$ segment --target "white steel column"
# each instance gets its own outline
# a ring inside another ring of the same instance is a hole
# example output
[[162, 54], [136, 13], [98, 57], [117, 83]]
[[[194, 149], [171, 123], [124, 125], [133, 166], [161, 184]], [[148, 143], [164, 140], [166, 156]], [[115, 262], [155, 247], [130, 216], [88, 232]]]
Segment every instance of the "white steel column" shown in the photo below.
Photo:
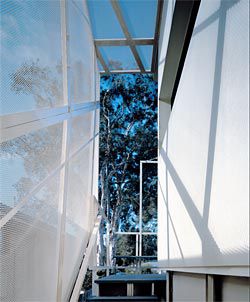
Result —
[[[69, 148], [69, 139], [70, 123], [70, 119], [64, 121], [63, 130], [63, 134], [62, 159], [65, 163], [65, 166], [62, 171], [60, 179], [60, 189], [59, 212], [59, 217], [58, 240], [58, 264], [57, 287], [57, 302], [62, 301], [63, 269], [64, 247], [65, 232], [66, 220], [66, 206], [67, 200], [68, 178], [68, 170]], [[67, 48], [67, 30], [66, 7], [66, 0], [61, 0], [61, 24], [62, 46], [62, 60], [63, 82], [63, 94], [64, 104], [68, 105], [68, 112], [70, 112], [70, 103], [68, 97], [68, 71]]]
[[138, 256], [139, 252], [138, 246], [139, 242], [139, 238], [137, 237], [139, 237], [137, 233], [136, 235], [136, 256]]
[[[140, 163], [140, 194], [139, 211], [139, 256], [142, 256], [142, 209], [143, 203], [142, 205], [143, 198], [142, 194], [143, 176], [143, 163], [157, 164], [159, 162], [156, 160], [141, 160]], [[151, 236], [151, 233], [150, 234]], [[153, 236], [153, 233], [152, 234]]]
[[142, 187], [143, 179], [142, 181], [143, 175], [143, 161], [140, 161], [140, 192], [139, 190], [140, 194], [139, 211], [139, 256], [142, 256]]

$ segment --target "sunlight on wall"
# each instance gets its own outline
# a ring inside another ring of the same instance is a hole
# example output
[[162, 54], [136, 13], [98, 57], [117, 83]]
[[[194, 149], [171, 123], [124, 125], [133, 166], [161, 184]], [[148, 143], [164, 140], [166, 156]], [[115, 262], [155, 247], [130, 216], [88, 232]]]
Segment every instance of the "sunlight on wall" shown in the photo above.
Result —
[[160, 113], [160, 140], [162, 144], [160, 151], [159, 178], [159, 202], [164, 210], [159, 212], [159, 245], [163, 250], [159, 255], [159, 260], [165, 261], [170, 266], [184, 267], [191, 265], [222, 267], [227, 266], [242, 266], [239, 273], [245, 275], [248, 263], [249, 229], [249, 206], [248, 201], [249, 193], [248, 188], [249, 180], [248, 135], [249, 113], [248, 69], [249, 51], [249, 1], [202, 1], [198, 14], [193, 34], [167, 128], [168, 111], [161, 101], [159, 107], [164, 109], [165, 115]]

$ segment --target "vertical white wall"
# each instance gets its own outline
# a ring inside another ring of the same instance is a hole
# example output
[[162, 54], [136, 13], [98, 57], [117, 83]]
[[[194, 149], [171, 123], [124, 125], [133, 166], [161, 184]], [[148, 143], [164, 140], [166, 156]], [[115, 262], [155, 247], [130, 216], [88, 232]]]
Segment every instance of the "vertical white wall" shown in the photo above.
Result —
[[[168, 117], [168, 110], [165, 105], [160, 103], [160, 138], [163, 143], [160, 147], [159, 170], [159, 260], [168, 267], [201, 267], [204, 273], [209, 266], [212, 270], [223, 273], [224, 268], [228, 265], [231, 269], [238, 268], [237, 275], [248, 275], [249, 230], [249, 120], [249, 2], [245, 0], [238, 1], [202, 1], [199, 10], [193, 34], [167, 128], [165, 124]], [[167, 45], [167, 40], [163, 31], [162, 41]]]
[[223, 281], [222, 292], [222, 300], [230, 302], [237, 301], [241, 302], [242, 301], [249, 301], [250, 299], [249, 279], [245, 278], [237, 279], [239, 278], [231, 277], [225, 277]]
[[203, 275], [198, 275], [200, 274], [193, 275], [181, 273], [175, 273], [173, 276], [173, 301], [193, 301], [191, 302], [197, 301], [202, 302], [200, 301], [205, 301], [206, 293], [206, 277]]
[[[67, 301], [73, 287], [97, 212], [97, 208], [93, 197], [97, 197], [99, 108], [99, 78], [91, 30], [89, 24], [86, 1], [38, 1], [25, 1], [1, 2], [1, 62], [3, 74], [1, 78], [1, 92], [0, 125], [1, 129], [0, 164], [0, 301]], [[14, 79], [16, 87], [12, 84]]]

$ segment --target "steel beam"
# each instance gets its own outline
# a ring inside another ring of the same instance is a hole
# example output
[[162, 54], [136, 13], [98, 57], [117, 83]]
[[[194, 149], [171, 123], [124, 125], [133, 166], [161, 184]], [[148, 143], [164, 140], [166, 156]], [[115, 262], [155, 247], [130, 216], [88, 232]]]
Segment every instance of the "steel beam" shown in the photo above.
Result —
[[133, 45], [131, 41], [133, 40], [130, 34], [122, 14], [119, 4], [117, 0], [110, 0], [113, 8], [121, 26], [123, 31], [126, 38], [129, 42], [129, 46], [133, 54], [138, 66], [139, 67], [141, 72], [145, 72], [145, 69], [142, 62], [135, 45]]
[[[151, 70], [144, 70], [144, 72], [141, 72], [141, 70], [131, 70], [123, 69], [125, 70], [119, 69], [121, 70], [110, 70], [109, 69], [108, 74], [139, 74], [137, 73], [144, 74], [150, 74], [152, 73]], [[102, 74], [106, 74], [108, 73], [104, 71], [100, 71], [101, 76]]]
[[154, 38], [137, 38], [135, 39], [130, 40], [124, 39], [95, 39], [94, 42], [96, 46], [122, 46], [141, 45], [154, 45], [155, 41]]
[[142, 207], [143, 199], [142, 194], [143, 194], [142, 190], [143, 182], [143, 164], [140, 160], [140, 182], [139, 199], [139, 256], [142, 256]]
[[164, 83], [161, 87], [159, 93], [159, 99], [164, 102], [171, 104], [171, 108], [173, 106], [175, 97], [182, 71], [185, 61], [195, 22], [198, 12], [200, 4], [200, 0], [176, 0], [172, 21], [168, 45], [165, 61], [162, 84]]
[[[138, 235], [141, 233], [139, 232], [132, 232], [120, 231], [116, 231], [118, 232], [113, 232], [117, 235]], [[142, 232], [142, 235], [157, 235], [157, 232]]]
[[96, 54], [96, 55], [104, 70], [106, 74], [109, 74], [109, 69], [104, 60], [98, 48], [98, 46], [95, 46]]
[[158, 0], [157, 11], [156, 21], [154, 39], [154, 44], [152, 58], [151, 65], [151, 69], [152, 73], [156, 73], [158, 68], [157, 69], [158, 65], [158, 43], [159, 39], [160, 27], [162, 16], [162, 12], [164, 0]]

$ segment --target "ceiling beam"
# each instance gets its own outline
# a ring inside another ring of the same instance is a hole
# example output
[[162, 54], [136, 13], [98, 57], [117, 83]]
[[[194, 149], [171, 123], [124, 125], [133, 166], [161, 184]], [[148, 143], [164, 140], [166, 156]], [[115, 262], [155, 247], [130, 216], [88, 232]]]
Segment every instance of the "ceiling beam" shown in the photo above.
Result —
[[129, 43], [129, 46], [133, 54], [137, 64], [140, 69], [141, 72], [145, 72], [145, 69], [142, 62], [137, 50], [135, 46], [132, 42], [133, 39], [132, 38], [130, 34], [122, 14], [119, 4], [117, 0], [110, 0], [113, 8], [115, 12], [121, 26], [124, 34]]
[[109, 69], [104, 60], [98, 48], [98, 46], [95, 46], [96, 54], [96, 55], [104, 70], [106, 74], [109, 74]]
[[158, 0], [157, 11], [156, 22], [155, 26], [154, 43], [152, 58], [151, 65], [151, 69], [152, 73], [156, 73], [158, 68], [158, 47], [160, 28], [162, 16], [162, 12], [163, 8], [164, 0]]
[[[140, 73], [147, 74], [151, 74], [151, 70], [146, 70], [143, 72], [142, 73], [139, 69], [133, 70], [124, 70], [120, 69], [118, 70], [109, 70], [109, 73], [108, 74], [140, 74], [138, 73], [142, 74]], [[100, 74], [107, 74], [105, 71], [100, 71]]]
[[140, 45], [154, 45], [154, 39], [152, 38], [138, 38], [130, 40], [124, 39], [95, 39], [94, 41], [95, 45], [100, 46], [121, 46]]

